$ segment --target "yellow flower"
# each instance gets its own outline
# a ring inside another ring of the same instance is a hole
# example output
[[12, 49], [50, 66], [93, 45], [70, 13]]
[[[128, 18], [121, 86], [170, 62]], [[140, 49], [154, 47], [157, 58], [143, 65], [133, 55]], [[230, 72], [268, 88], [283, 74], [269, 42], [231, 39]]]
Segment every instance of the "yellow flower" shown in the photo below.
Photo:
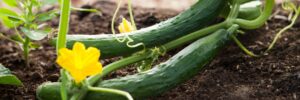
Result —
[[100, 56], [100, 51], [97, 49], [93, 47], [85, 48], [84, 44], [80, 43], [81, 42], [76, 42], [73, 46], [73, 50], [70, 50], [66, 48], [63, 48], [59, 50], [59, 55], [56, 61], [61, 67], [69, 72], [77, 84], [81, 82], [81, 81], [85, 79], [89, 76], [95, 75], [102, 72], [102, 64], [98, 61]]
[[122, 20], [122, 24], [121, 22], [119, 26], [118, 27], [118, 28], [120, 32], [121, 33], [125, 33], [130, 32], [135, 30], [131, 23], [124, 18]]

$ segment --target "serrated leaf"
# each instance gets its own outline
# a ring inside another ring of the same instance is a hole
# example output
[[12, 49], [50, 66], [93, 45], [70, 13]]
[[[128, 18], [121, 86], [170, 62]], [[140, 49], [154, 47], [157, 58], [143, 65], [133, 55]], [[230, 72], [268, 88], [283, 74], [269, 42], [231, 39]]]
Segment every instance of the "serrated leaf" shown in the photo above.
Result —
[[14, 75], [12, 75], [10, 70], [6, 68], [1, 64], [0, 65], [0, 84], [13, 85], [21, 86], [22, 84], [22, 82]]
[[17, 7], [18, 5], [17, 1], [15, 0], [3, 0], [4, 3], [12, 7]]
[[38, 40], [36, 41], [44, 39], [48, 34], [50, 32], [47, 30], [30, 30], [26, 28], [22, 27], [21, 26], [21, 31], [28, 37], [32, 40]]

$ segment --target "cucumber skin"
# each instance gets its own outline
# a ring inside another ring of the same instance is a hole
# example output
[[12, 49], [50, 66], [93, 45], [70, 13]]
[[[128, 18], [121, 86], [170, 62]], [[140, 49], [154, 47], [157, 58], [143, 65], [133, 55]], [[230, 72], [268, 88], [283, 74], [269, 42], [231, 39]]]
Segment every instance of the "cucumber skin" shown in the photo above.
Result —
[[[129, 92], [136, 100], [140, 100], [152, 96], [156, 96], [164, 92], [173, 88], [177, 85], [184, 82], [192, 77], [198, 73], [206, 64], [210, 62], [217, 53], [225, 44], [230, 39], [229, 34], [226, 30], [220, 28], [220, 30], [193, 43], [165, 62], [158, 65], [152, 69], [145, 72], [114, 79], [104, 80], [95, 86], [103, 87], [112, 88], [123, 90]], [[37, 97], [41, 100], [59, 100], [59, 89], [60, 85], [56, 82], [57, 83], [45, 83], [38, 88], [37, 93]], [[126, 100], [126, 98], [118, 95], [102, 93], [93, 92], [89, 92], [84, 100]]]
[[[135, 42], [130, 44], [144, 43], [147, 48], [151, 47], [164, 44], [168, 42], [188, 34], [205, 27], [211, 24], [217, 17], [222, 10], [221, 10], [224, 6], [228, 0], [200, 0], [194, 5], [189, 9], [173, 18], [147, 28], [142, 29], [129, 33], [127, 33]], [[88, 47], [95, 47], [101, 50], [101, 58], [107, 58], [119, 56], [126, 56], [131, 54], [144, 48], [142, 47], [134, 48], [130, 48], [124, 43], [119, 42], [114, 38], [112, 34], [103, 34], [99, 35], [67, 35], [67, 47], [72, 49], [73, 44], [77, 41], [84, 43]], [[125, 35], [123, 34], [118, 34], [117, 37], [122, 39]], [[57, 42], [55, 38], [52, 42], [53, 43]]]

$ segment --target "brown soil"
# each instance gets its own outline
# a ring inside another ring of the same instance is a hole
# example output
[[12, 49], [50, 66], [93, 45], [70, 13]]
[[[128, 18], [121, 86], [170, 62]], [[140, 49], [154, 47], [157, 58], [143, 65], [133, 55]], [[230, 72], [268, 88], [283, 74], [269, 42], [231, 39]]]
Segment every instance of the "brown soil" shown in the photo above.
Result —
[[[252, 99], [265, 99], [270, 100], [277, 99], [284, 100], [299, 99], [300, 93], [300, 42], [299, 25], [298, 25], [284, 33], [282, 37], [275, 47], [270, 53], [257, 58], [252, 58], [246, 55], [233, 43], [231, 43], [203, 70], [199, 74], [183, 84], [172, 90], [157, 97], [149, 98], [152, 100], [176, 100], [223, 99], [227, 100]], [[12, 70], [14, 74], [18, 76], [24, 83], [23, 87], [0, 85], [0, 100], [35, 100], [35, 90], [39, 84], [48, 81], [57, 81], [59, 76], [58, 72], [59, 68], [54, 62], [56, 58], [55, 52], [55, 48], [47, 43], [47, 39], [40, 43], [42, 47], [32, 51], [30, 56], [31, 60], [30, 67], [25, 67], [24, 61], [22, 59], [22, 53], [17, 45], [6, 40], [0, 40], [0, 63]], [[78, 33], [85, 34], [95, 34], [110, 33], [110, 28], [111, 16], [114, 10], [114, 4], [109, 2], [101, 1], [89, 6], [84, 6], [88, 8], [91, 7], [101, 9], [103, 13], [102, 16], [90, 13], [73, 12], [71, 18], [71, 23], [70, 34]], [[272, 19], [268, 24], [268, 25], [256, 30], [245, 32], [248, 34], [240, 36], [240, 40], [251, 50], [257, 53], [262, 53], [275, 35], [280, 29], [289, 23], [286, 21]], [[171, 17], [175, 16], [178, 12], [166, 10], [135, 8], [135, 16], [138, 27], [140, 28], [149, 26]], [[132, 68], [118, 71], [109, 77], [121, 76], [134, 73], [136, 69]], [[121, 14], [128, 19], [128, 13], [125, 8], [122, 8]], [[54, 19], [53, 21], [49, 22], [53, 27], [57, 27], [58, 23], [58, 19]], [[6, 30], [0, 26], [0, 32], [13, 33], [12, 31]], [[113, 60], [105, 60], [101, 62], [107, 64]]]

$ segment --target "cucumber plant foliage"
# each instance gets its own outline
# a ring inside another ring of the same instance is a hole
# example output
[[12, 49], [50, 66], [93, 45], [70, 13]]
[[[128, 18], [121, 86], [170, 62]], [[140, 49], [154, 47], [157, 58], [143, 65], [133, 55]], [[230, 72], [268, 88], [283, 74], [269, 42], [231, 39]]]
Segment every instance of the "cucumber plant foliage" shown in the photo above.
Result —
[[[258, 1], [256, 0], [200, 0], [193, 6], [189, 9], [175, 17], [148, 28], [138, 30], [131, 33], [126, 33], [126, 35], [117, 35], [118, 39], [127, 35], [137, 43], [142, 43], [146, 45], [145, 48], [130, 48], [126, 44], [118, 42], [113, 35], [85, 36], [66, 36], [68, 29], [68, 24], [70, 13], [70, 2], [67, 0], [63, 0], [61, 11], [65, 12], [61, 17], [59, 37], [55, 41], [57, 44], [57, 49], [68, 47], [76, 41], [81, 41], [87, 45], [99, 48], [104, 56], [104, 58], [119, 56], [123, 56], [125, 58], [107, 65], [103, 69], [102, 73], [87, 78], [81, 86], [75, 86], [70, 83], [68, 75], [64, 70], [61, 71], [62, 77], [61, 82], [48, 82], [40, 85], [37, 91], [37, 98], [41, 100], [57, 100], [61, 99], [65, 100], [69, 99], [74, 100], [80, 100], [84, 99], [93, 100], [99, 99], [120, 100], [126, 99], [124, 96], [113, 94], [111, 90], [119, 90], [117, 94], [123, 94], [127, 95], [127, 99], [132, 99], [131, 96], [135, 99], [145, 99], [145, 98], [158, 95], [173, 88], [179, 84], [187, 80], [193, 76], [214, 58], [214, 57], [226, 44], [226, 43], [232, 39], [237, 43], [240, 48], [250, 55], [255, 56], [252, 52], [248, 51], [240, 42], [237, 37], [238, 34], [235, 34], [238, 29], [255, 29], [261, 27], [268, 19], [272, 12], [275, 2], [274, 0], [266, 0], [264, 8], [261, 12], [257, 10], [261, 6], [252, 6], [253, 10], [244, 10], [249, 8], [241, 6], [243, 4], [252, 1]], [[106, 80], [102, 79], [112, 72], [125, 67], [128, 65], [151, 59], [152, 63], [154, 58], [159, 58], [151, 56], [156, 49], [166, 52], [189, 44], [188, 46], [172, 57], [168, 60], [146, 70], [133, 75]], [[225, 20], [221, 22], [212, 25], [213, 21], [217, 20], [217, 17], [221, 15], [222, 11], [227, 8], [229, 8], [228, 13], [225, 14]], [[245, 17], [249, 15], [255, 15], [250, 17]], [[245, 14], [242, 18], [240, 14]]]

